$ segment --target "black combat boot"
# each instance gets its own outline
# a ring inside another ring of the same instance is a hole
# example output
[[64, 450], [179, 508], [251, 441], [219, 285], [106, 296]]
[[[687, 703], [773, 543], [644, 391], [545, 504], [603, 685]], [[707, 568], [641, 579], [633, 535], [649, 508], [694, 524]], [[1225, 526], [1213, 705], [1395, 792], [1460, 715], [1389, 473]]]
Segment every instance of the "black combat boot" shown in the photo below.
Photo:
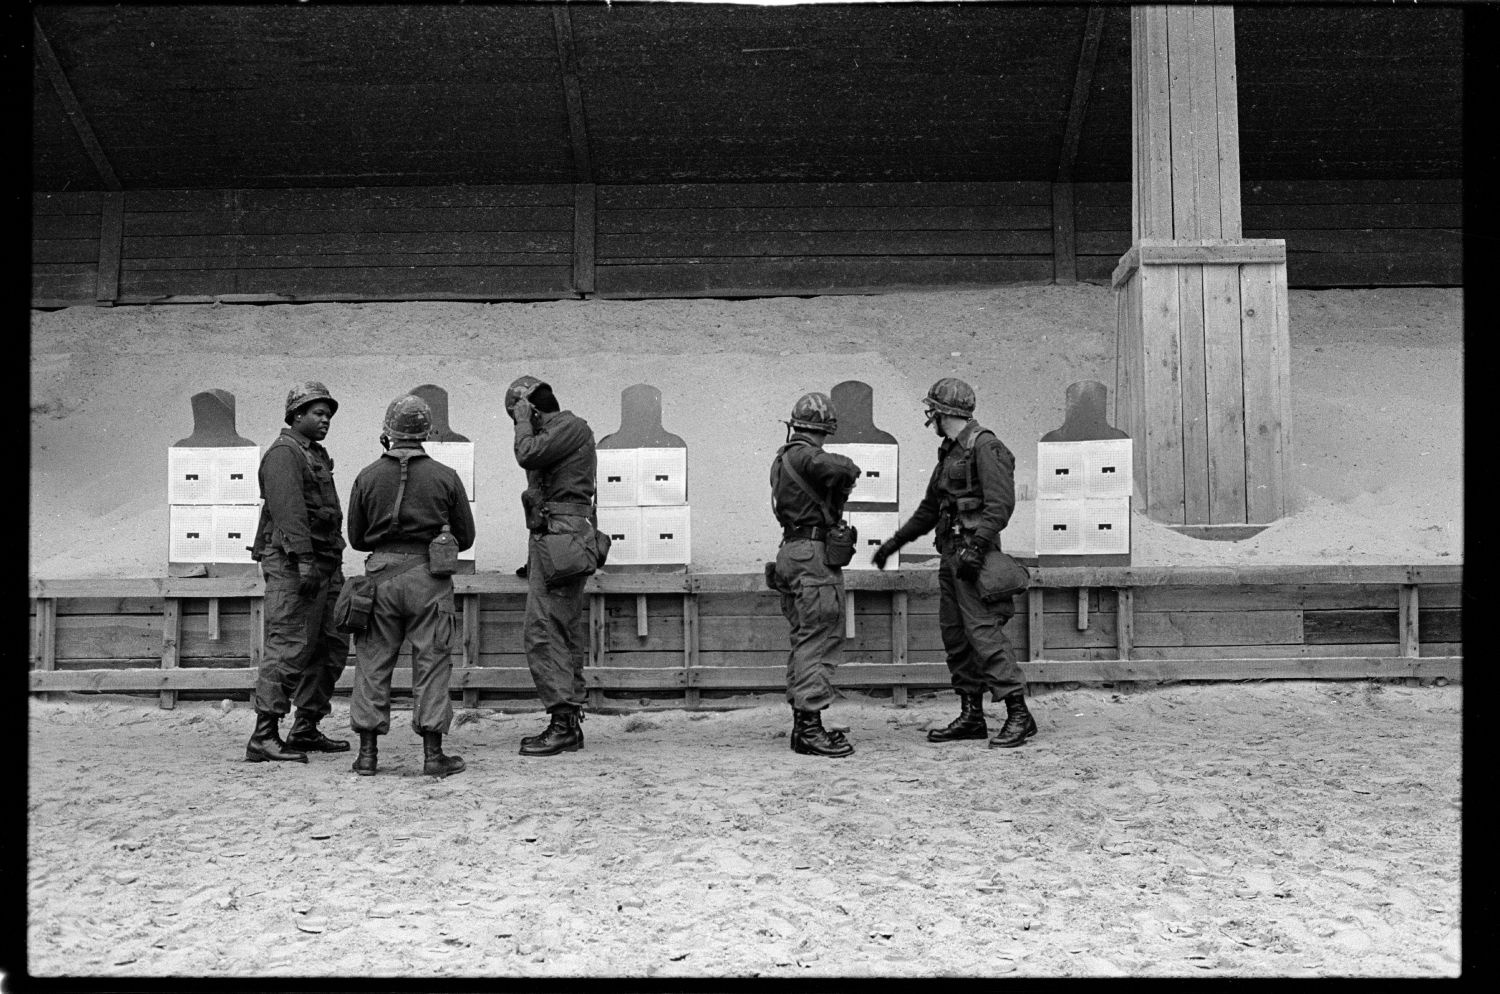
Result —
[[960, 693], [961, 703], [961, 712], [955, 720], [942, 729], [933, 729], [928, 732], [927, 738], [929, 742], [943, 742], [959, 740], [982, 739], [987, 737], [987, 727], [983, 711], [983, 692], [972, 694]]
[[829, 733], [822, 725], [821, 712], [794, 709], [794, 724], [791, 736], [791, 749], [800, 754], [839, 758], [852, 754], [855, 748], [839, 733]]
[[584, 748], [584, 738], [581, 728], [582, 713], [579, 709], [567, 707], [560, 707], [551, 713], [551, 720], [546, 729], [538, 735], [523, 737], [518, 754], [530, 756], [545, 756], [567, 751], [577, 751]]
[[250, 762], [281, 761], [308, 762], [305, 753], [289, 749], [279, 735], [279, 716], [273, 713], [258, 711], [255, 728], [247, 745], [245, 759]]
[[424, 760], [423, 771], [424, 775], [444, 777], [461, 772], [467, 767], [461, 757], [445, 755], [442, 750], [442, 734], [437, 732], [421, 732], [424, 749]]
[[359, 731], [360, 746], [356, 759], [352, 765], [353, 771], [362, 776], [371, 776], [377, 773], [377, 733], [372, 731]]
[[303, 752], [342, 752], [349, 751], [351, 745], [345, 740], [328, 738], [317, 727], [318, 718], [302, 710], [298, 710], [294, 723], [286, 738], [286, 747]]
[[1007, 695], [1003, 700], [1007, 707], [1007, 717], [999, 732], [989, 743], [989, 748], [1010, 748], [1017, 747], [1037, 732], [1037, 726], [1025, 703], [1023, 692], [1018, 690]]

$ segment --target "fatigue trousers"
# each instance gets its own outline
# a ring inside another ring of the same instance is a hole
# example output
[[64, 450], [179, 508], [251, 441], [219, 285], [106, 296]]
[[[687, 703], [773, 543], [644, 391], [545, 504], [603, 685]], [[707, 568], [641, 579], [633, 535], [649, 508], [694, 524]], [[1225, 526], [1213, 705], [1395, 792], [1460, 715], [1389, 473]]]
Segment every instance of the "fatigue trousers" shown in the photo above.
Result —
[[543, 579], [538, 539], [533, 535], [528, 541], [528, 592], [523, 623], [523, 645], [529, 668], [540, 699], [547, 711], [552, 712], [561, 707], [582, 708], [586, 698], [584, 670], [588, 655], [588, 620], [584, 608], [587, 602], [586, 577], [579, 577], [552, 588], [547, 587]]
[[280, 550], [269, 550], [261, 562], [264, 581], [264, 655], [258, 673], [252, 699], [255, 711], [285, 716], [293, 705], [317, 721], [329, 714], [332, 692], [348, 661], [349, 638], [335, 629], [331, 612], [344, 582], [341, 566], [336, 560], [319, 560], [318, 569], [323, 578], [314, 594], [305, 598], [299, 591], [301, 580], [296, 564]]
[[842, 571], [824, 564], [824, 542], [805, 539], [789, 539], [779, 547], [776, 563], [777, 579], [782, 586], [781, 607], [790, 627], [790, 650], [787, 663], [786, 698], [796, 710], [821, 711], [833, 702], [832, 674], [842, 660], [845, 601]]
[[997, 701], [1013, 691], [1025, 689], [1025, 681], [1010, 641], [1003, 629], [1005, 624], [1014, 614], [1013, 602], [1008, 598], [994, 605], [981, 602], [975, 581], [961, 579], [957, 574], [957, 555], [954, 549], [941, 554], [939, 570], [939, 625], [952, 685], [959, 694], [982, 694], [987, 688]]
[[[356, 672], [351, 702], [351, 727], [357, 732], [389, 733], [392, 676], [403, 642], [410, 640], [413, 672], [413, 732], [447, 733], [451, 725], [453, 711], [449, 695], [452, 664], [451, 644], [456, 625], [452, 578], [432, 576], [422, 564], [380, 583], [376, 590], [368, 628], [356, 636]], [[366, 576], [379, 577], [381, 571], [426, 555], [415, 553], [373, 552], [366, 560]]]

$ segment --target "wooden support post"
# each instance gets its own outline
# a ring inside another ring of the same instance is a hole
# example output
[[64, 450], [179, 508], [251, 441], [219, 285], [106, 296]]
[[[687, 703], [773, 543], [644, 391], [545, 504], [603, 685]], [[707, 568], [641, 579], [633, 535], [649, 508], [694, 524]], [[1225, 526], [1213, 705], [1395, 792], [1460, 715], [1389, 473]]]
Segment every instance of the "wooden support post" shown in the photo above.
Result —
[[1077, 589], [1077, 601], [1076, 612], [1077, 616], [1076, 625], [1079, 631], [1087, 630], [1088, 626], [1089, 606], [1089, 588], [1081, 587]]
[[1398, 627], [1401, 656], [1408, 658], [1418, 658], [1420, 654], [1419, 609], [1419, 587], [1414, 584], [1402, 584], [1399, 589]]
[[647, 638], [649, 633], [648, 624], [648, 595], [644, 593], [636, 594], [636, 633], [638, 638]]
[[264, 660], [264, 597], [253, 597], [250, 601], [250, 664], [252, 668], [258, 671]]
[[574, 288], [581, 295], [593, 293], [595, 289], [595, 269], [597, 224], [596, 217], [596, 188], [594, 184], [576, 184], [575, 190], [573, 276]]
[[213, 597], [207, 599], [208, 637], [210, 641], [219, 641], [221, 637], [220, 616], [220, 607], [219, 598]]
[[[596, 668], [602, 665], [606, 655], [605, 610], [605, 595], [601, 593], [591, 593], [589, 600], [589, 655], [587, 665], [591, 668]], [[603, 689], [596, 686], [588, 688], [587, 693], [589, 706], [595, 708], [603, 705]]]
[[1054, 279], [1055, 284], [1070, 284], [1076, 282], [1076, 233], [1074, 192], [1073, 183], [1058, 183], [1052, 184]]
[[892, 592], [891, 637], [891, 663], [903, 667], [908, 661], [908, 593], [902, 590]]
[[1119, 660], [1130, 660], [1133, 647], [1133, 588], [1117, 588], [1117, 636], [1118, 656]]
[[[480, 611], [480, 594], [461, 595], [461, 620], [463, 636], [462, 641], [463, 646], [462, 661], [465, 668], [470, 669], [479, 665]], [[478, 706], [479, 693], [477, 688], [465, 686], [463, 690], [463, 703], [466, 708], [474, 708]]]
[[1043, 600], [1044, 588], [1035, 585], [1026, 591], [1028, 610], [1028, 647], [1027, 656], [1028, 660], [1038, 660], [1044, 658], [1044, 623]]
[[[56, 600], [51, 597], [40, 597], [35, 600], [36, 612], [35, 666], [39, 671], [50, 672], [56, 669]], [[52, 695], [44, 693], [39, 696], [44, 700], [50, 699]]]
[[845, 595], [845, 639], [853, 639], [856, 635], [855, 602], [855, 592], [846, 590]]
[[683, 595], [683, 643], [685, 678], [688, 686], [685, 691], [685, 706], [690, 709], [696, 709], [700, 704], [700, 691], [694, 684], [699, 655], [698, 618], [698, 604], [696, 594], [690, 591]]
[[[163, 633], [161, 667], [164, 671], [177, 669], [179, 664], [180, 611], [182, 602], [176, 597], [167, 597], [164, 602], [163, 617]], [[174, 709], [177, 701], [177, 692], [173, 690], [160, 690], [159, 706], [164, 709]]]
[[124, 194], [117, 190], [103, 194], [101, 209], [101, 225], [98, 276], [96, 284], [96, 303], [112, 306], [118, 295], [121, 266], [123, 235], [123, 206]]

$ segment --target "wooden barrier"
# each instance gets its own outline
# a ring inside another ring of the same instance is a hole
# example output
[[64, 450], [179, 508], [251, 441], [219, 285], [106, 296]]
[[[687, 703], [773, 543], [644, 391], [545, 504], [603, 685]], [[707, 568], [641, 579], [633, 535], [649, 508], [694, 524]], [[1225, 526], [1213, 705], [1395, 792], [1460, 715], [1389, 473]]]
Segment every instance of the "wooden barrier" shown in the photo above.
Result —
[[[1461, 564], [1214, 567], [1079, 567], [1034, 569], [1032, 587], [1016, 599], [1016, 617], [1007, 628], [1031, 684], [1185, 680], [1420, 678], [1461, 679]], [[263, 649], [261, 580], [247, 577], [31, 580], [31, 693], [110, 692], [157, 694], [163, 707], [173, 707], [181, 693], [248, 695]], [[785, 677], [786, 630], [776, 595], [764, 589], [761, 574], [685, 573], [601, 574], [590, 579], [589, 650], [586, 677], [591, 706], [602, 706], [608, 696], [669, 696], [692, 708], [715, 694], [782, 689]], [[949, 686], [938, 626], [937, 573], [930, 569], [845, 574], [846, 586], [859, 594], [836, 685], [889, 693], [899, 705], [909, 690]], [[520, 642], [526, 583], [508, 573], [480, 572], [453, 577], [462, 623], [451, 686], [471, 708], [487, 697], [530, 697], [534, 690]], [[410, 667], [397, 667], [396, 690], [410, 690]], [[353, 685], [351, 668], [337, 686], [345, 692]]]

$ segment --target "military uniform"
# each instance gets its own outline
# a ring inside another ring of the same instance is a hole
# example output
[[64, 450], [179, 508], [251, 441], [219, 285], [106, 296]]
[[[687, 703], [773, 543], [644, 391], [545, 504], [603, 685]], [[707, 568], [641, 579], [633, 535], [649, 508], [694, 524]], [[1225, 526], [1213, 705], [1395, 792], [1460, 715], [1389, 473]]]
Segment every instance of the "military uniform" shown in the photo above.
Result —
[[[343, 516], [333, 478], [333, 459], [322, 445], [286, 427], [263, 455], [258, 474], [263, 505], [252, 553], [261, 563], [264, 579], [265, 653], [254, 690], [253, 701], [256, 712], [284, 716], [293, 704], [312, 725], [329, 713], [332, 691], [347, 662], [348, 638], [335, 629], [331, 610], [343, 585], [341, 528]], [[319, 579], [315, 593], [302, 594], [298, 562], [313, 562]]]
[[523, 644], [529, 667], [541, 701], [548, 712], [579, 712], [585, 700], [584, 668], [588, 653], [585, 576], [547, 587], [540, 559], [542, 534], [592, 533], [596, 523], [594, 506], [597, 462], [594, 435], [588, 423], [569, 411], [537, 412], [535, 426], [531, 418], [521, 417], [515, 425], [514, 452], [517, 463], [526, 471], [528, 490], [528, 589], [523, 626]]
[[[351, 704], [351, 726], [356, 732], [383, 735], [389, 731], [391, 677], [404, 640], [412, 645], [414, 715], [411, 726], [418, 734], [445, 734], [451, 726], [452, 708], [449, 696], [455, 608], [452, 578], [432, 576], [426, 567], [429, 544], [446, 524], [462, 550], [474, 543], [475, 527], [465, 489], [455, 470], [431, 458], [418, 444], [391, 448], [359, 473], [350, 496], [349, 537], [352, 548], [368, 552], [364, 575], [376, 579], [389, 572], [376, 589], [368, 628], [356, 637], [357, 669]], [[404, 464], [406, 478], [398, 515], [394, 513]]]
[[787, 665], [787, 699], [795, 711], [819, 711], [827, 708], [834, 698], [831, 677], [842, 658], [845, 593], [841, 568], [825, 564], [825, 536], [828, 523], [819, 502], [797, 485], [782, 465], [783, 456], [838, 516], [862, 471], [849, 457], [824, 451], [819, 441], [799, 431], [778, 452], [770, 473], [774, 513], [784, 532], [774, 568], [781, 594], [781, 609], [790, 627], [790, 649]]
[[1014, 508], [1014, 457], [1007, 447], [990, 431], [971, 419], [955, 439], [945, 439], [939, 446], [938, 461], [919, 507], [892, 537], [891, 543], [899, 547], [936, 528], [935, 544], [939, 554], [939, 623], [952, 685], [960, 695], [981, 695], [987, 688], [997, 701], [1025, 688], [1025, 681], [1003, 626], [1015, 613], [1009, 596], [989, 605], [981, 600], [975, 578], [967, 574], [959, 557], [965, 544], [977, 542], [985, 552], [1000, 549], [999, 537]]

